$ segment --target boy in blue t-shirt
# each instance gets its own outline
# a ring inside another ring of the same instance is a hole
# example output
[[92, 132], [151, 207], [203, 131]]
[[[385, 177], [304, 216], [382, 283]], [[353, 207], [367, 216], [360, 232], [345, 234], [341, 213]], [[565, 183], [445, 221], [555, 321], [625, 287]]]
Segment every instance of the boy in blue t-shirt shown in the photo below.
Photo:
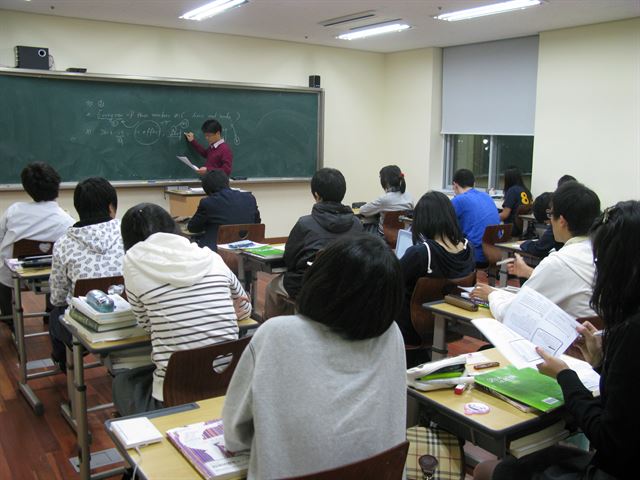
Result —
[[469, 169], [458, 169], [453, 176], [453, 189], [456, 196], [451, 200], [459, 223], [465, 237], [471, 242], [474, 247], [475, 258], [477, 264], [487, 263], [482, 248], [482, 237], [487, 226], [499, 224], [500, 220], [497, 208], [494, 202], [487, 193], [474, 189], [475, 179], [474, 175]]

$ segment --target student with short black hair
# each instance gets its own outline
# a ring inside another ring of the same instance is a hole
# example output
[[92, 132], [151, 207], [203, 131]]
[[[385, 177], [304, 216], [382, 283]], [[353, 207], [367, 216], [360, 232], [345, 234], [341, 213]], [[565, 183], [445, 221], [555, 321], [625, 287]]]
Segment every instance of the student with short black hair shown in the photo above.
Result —
[[506, 224], [508, 223], [513, 224], [512, 231], [512, 236], [518, 236], [522, 233], [516, 224], [515, 219], [517, 215], [518, 208], [522, 205], [531, 205], [533, 198], [529, 190], [524, 184], [520, 170], [517, 168], [513, 167], [505, 170], [504, 175], [504, 187], [503, 185], [504, 198], [502, 210], [499, 214], [500, 219]]
[[[594, 312], [590, 305], [595, 267], [591, 250], [591, 243], [587, 235], [590, 227], [600, 212], [600, 202], [596, 193], [578, 182], [571, 181], [563, 184], [554, 192], [551, 202], [551, 209], [548, 214], [556, 242], [565, 243], [559, 251], [551, 253], [533, 269], [525, 264], [521, 257], [516, 254], [516, 261], [508, 265], [509, 274], [528, 279], [526, 285], [545, 296], [565, 311], [576, 318], [594, 316]], [[472, 293], [474, 297], [489, 301], [493, 316], [499, 320], [504, 319], [507, 309], [514, 297], [512, 293], [490, 287], [485, 284], [478, 284]]]
[[[9, 206], [0, 219], [0, 310], [3, 315], [12, 315], [12, 289], [13, 283], [10, 271], [4, 261], [12, 257], [14, 243], [23, 239], [41, 240], [54, 242], [66, 232], [67, 228], [74, 223], [73, 218], [60, 208], [56, 201], [58, 194], [61, 179], [55, 169], [46, 163], [36, 162], [27, 165], [21, 172], [21, 181], [25, 190], [34, 202], [17, 202]], [[5, 320], [9, 327], [13, 332], [13, 320]]]
[[374, 455], [403, 442], [406, 436], [406, 369], [402, 338], [394, 319], [402, 301], [402, 284], [400, 268], [394, 254], [381, 239], [369, 234], [338, 238], [318, 256], [305, 275], [305, 282], [297, 298], [297, 315], [272, 318], [260, 327], [243, 353], [227, 391], [223, 413], [225, 444], [230, 451], [250, 450], [249, 478], [287, 478], [329, 469]]
[[221, 170], [211, 170], [202, 179], [202, 187], [208, 196], [200, 200], [197, 210], [187, 225], [188, 230], [195, 233], [202, 232], [204, 233], [195, 239], [200, 247], [209, 247], [212, 251], [217, 251], [217, 238], [219, 226], [231, 224], [252, 224], [262, 222], [255, 198], [251, 192], [240, 191], [229, 188], [229, 180], [226, 174]]
[[[464, 277], [475, 271], [474, 247], [465, 239], [457, 221], [456, 214], [451, 202], [446, 195], [440, 192], [430, 191], [419, 200], [414, 211], [414, 221], [412, 227], [413, 246], [408, 248], [400, 261], [405, 289], [405, 296], [398, 322], [406, 345], [420, 345], [420, 337], [413, 327], [411, 320], [410, 303], [415, 286], [420, 277], [447, 278], [451, 279]], [[422, 358], [417, 361], [409, 363], [421, 363]]]
[[383, 228], [385, 211], [404, 211], [413, 209], [413, 199], [411, 195], [406, 192], [406, 184], [405, 175], [397, 165], [389, 165], [382, 168], [379, 173], [380, 179], [380, 184], [386, 193], [375, 200], [360, 207], [359, 214], [364, 217], [370, 217], [379, 216], [379, 220], [377, 226], [377, 231], [380, 235], [384, 234]]
[[167, 211], [154, 204], [144, 203], [130, 208], [122, 218], [122, 236], [126, 252], [123, 267], [123, 273], [127, 296], [139, 323], [151, 336], [153, 366], [130, 370], [119, 374], [113, 380], [113, 399], [119, 413], [126, 416], [162, 407], [164, 375], [172, 352], [198, 348], [238, 338], [238, 320], [248, 317], [251, 312], [251, 304], [240, 283], [218, 254], [207, 248], [202, 248], [177, 233], [177, 226]]
[[233, 154], [230, 148], [222, 136], [222, 127], [219, 121], [215, 119], [208, 119], [202, 125], [201, 129], [209, 145], [206, 149], [199, 144], [195, 138], [193, 132], [185, 132], [184, 134], [186, 139], [201, 156], [206, 159], [205, 166], [198, 169], [198, 173], [203, 175], [210, 171], [217, 169], [222, 170], [227, 176], [231, 175], [233, 160]]
[[595, 396], [585, 388], [577, 375], [563, 360], [538, 349], [544, 361], [537, 366], [541, 373], [556, 379], [562, 389], [565, 409], [590, 442], [591, 452], [569, 447], [554, 446], [517, 460], [512, 457], [499, 462], [493, 461], [480, 463], [474, 472], [474, 480], [529, 479], [562, 479], [567, 480], [632, 478], [637, 470], [637, 433], [640, 429], [640, 419], [636, 410], [637, 400], [640, 395], [640, 384], [635, 380], [640, 366], [637, 352], [640, 341], [640, 249], [640, 201], [625, 201], [608, 208], [597, 218], [590, 233], [596, 268], [591, 305], [604, 324], [604, 336], [595, 336], [597, 330], [589, 321], [576, 328], [580, 336], [579, 346], [586, 360], [600, 373], [599, 396]]
[[470, 241], [474, 249], [475, 261], [479, 264], [486, 266], [486, 259], [482, 247], [482, 239], [487, 226], [499, 224], [500, 218], [493, 199], [485, 192], [475, 189], [475, 177], [472, 171], [467, 169], [459, 169], [454, 173], [452, 181], [453, 190], [455, 195], [451, 201], [464, 236]]
[[51, 302], [54, 307], [50, 316], [49, 328], [52, 345], [52, 359], [62, 370], [66, 370], [66, 350], [65, 345], [71, 347], [71, 336], [67, 329], [60, 324], [59, 317], [70, 303], [77, 279], [108, 277], [121, 275], [124, 252], [119, 220], [115, 218], [118, 204], [116, 189], [103, 177], [92, 177], [79, 182], [74, 191], [74, 206], [80, 217], [79, 221], [69, 228], [65, 234], [57, 240], [53, 248], [52, 267], [49, 283], [51, 291]]
[[562, 247], [562, 243], [556, 242], [553, 235], [553, 231], [547, 217], [547, 211], [551, 205], [552, 192], [544, 192], [538, 195], [534, 201], [532, 209], [536, 222], [540, 224], [546, 224], [547, 226], [539, 239], [526, 240], [520, 244], [520, 249], [525, 252], [536, 256], [540, 258], [546, 257], [552, 249], [558, 250]]
[[284, 253], [284, 261], [287, 271], [270, 282], [266, 288], [264, 319], [291, 312], [291, 307], [285, 298], [296, 298], [302, 285], [304, 273], [315, 258], [318, 251], [323, 249], [340, 236], [357, 233], [363, 230], [362, 224], [355, 216], [351, 208], [341, 203], [346, 192], [346, 180], [339, 170], [331, 168], [322, 168], [315, 173], [311, 181], [311, 192], [316, 202], [310, 215], [300, 217], [289, 234]]

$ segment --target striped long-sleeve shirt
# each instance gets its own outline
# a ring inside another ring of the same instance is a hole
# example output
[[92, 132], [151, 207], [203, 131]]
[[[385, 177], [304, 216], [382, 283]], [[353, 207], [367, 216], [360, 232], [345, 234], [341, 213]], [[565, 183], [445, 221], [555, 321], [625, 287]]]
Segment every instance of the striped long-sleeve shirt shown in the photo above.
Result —
[[167, 364], [172, 353], [179, 350], [188, 350], [238, 338], [237, 320], [250, 316], [251, 305], [247, 296], [237, 279], [218, 255], [205, 248], [200, 248], [180, 237], [168, 234], [154, 234], [145, 241], [137, 244], [128, 251], [125, 257], [124, 273], [127, 296], [140, 325], [150, 333], [152, 342], [152, 359], [155, 365], [153, 388], [153, 397], [162, 401], [162, 387]]

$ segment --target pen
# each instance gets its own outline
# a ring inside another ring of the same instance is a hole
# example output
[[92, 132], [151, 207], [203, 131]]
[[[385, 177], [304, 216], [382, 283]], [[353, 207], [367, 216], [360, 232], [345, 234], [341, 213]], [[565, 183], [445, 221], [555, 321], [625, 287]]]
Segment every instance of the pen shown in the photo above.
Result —
[[497, 264], [499, 266], [507, 263], [511, 263], [515, 261], [515, 258], [510, 258], [496, 262], [496, 266]]
[[603, 336], [604, 332], [603, 330], [599, 330], [595, 332], [594, 332], [593, 336], [594, 336], [598, 337]]

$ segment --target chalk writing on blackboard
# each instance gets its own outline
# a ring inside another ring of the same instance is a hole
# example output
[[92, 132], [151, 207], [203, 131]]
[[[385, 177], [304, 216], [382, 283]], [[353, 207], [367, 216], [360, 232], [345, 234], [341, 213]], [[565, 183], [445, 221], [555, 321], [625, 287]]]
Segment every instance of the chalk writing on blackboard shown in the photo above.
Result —
[[[217, 118], [223, 125], [223, 136], [235, 145], [240, 145], [241, 141], [236, 125], [241, 116], [239, 112], [220, 112], [178, 111], [143, 112], [130, 109], [124, 112], [120, 111], [110, 111], [107, 103], [102, 99], [88, 99], [83, 102], [86, 125], [80, 135], [86, 137], [96, 136], [105, 137], [112, 137], [115, 144], [125, 147], [128, 142], [134, 142], [139, 145], [150, 146], [165, 138], [171, 143], [183, 142], [183, 133], [199, 128], [201, 122], [208, 118]], [[76, 141], [79, 135], [74, 135], [71, 140]]]

